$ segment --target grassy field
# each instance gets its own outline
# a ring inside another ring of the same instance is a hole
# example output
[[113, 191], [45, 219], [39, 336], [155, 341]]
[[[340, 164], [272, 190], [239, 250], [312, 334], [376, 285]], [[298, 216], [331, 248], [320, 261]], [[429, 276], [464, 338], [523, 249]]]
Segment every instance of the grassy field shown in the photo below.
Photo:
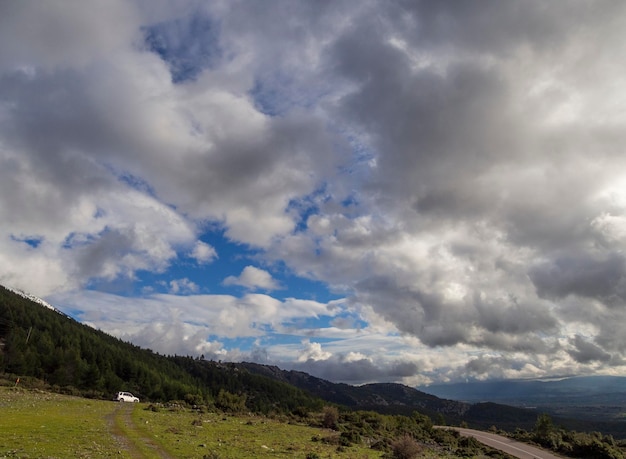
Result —
[[162, 408], [156, 412], [148, 409], [146, 404], [124, 404], [108, 401], [94, 400], [18, 388], [0, 387], [0, 458], [92, 458], [111, 457], [122, 458], [163, 457], [186, 458], [255, 458], [262, 457], [295, 458], [317, 457], [324, 458], [381, 458], [381, 453], [362, 446], [353, 446], [337, 452], [337, 446], [314, 440], [339, 435], [333, 431], [253, 416], [227, 416], [216, 413], [198, 414], [188, 409], [176, 408]]
[[210, 458], [257, 458], [261, 457], [294, 458], [318, 457], [323, 458], [380, 458], [381, 453], [362, 446], [352, 446], [338, 450], [338, 446], [319, 441], [323, 438], [338, 437], [338, 433], [329, 430], [293, 424], [256, 416], [232, 416], [215, 413], [194, 414], [186, 410], [161, 410], [157, 412], [139, 409], [133, 411], [133, 419], [136, 426], [147, 434], [153, 436], [173, 456], [179, 458], [196, 458], [206, 456]]
[[55, 458], [128, 457], [132, 456], [119, 453], [121, 446], [110, 432], [108, 416], [112, 413], [115, 406], [114, 402], [97, 401], [39, 391], [33, 391], [14, 388], [0, 387], [0, 457], [19, 458]]
[[[339, 446], [339, 432], [255, 415], [235, 416], [214, 412], [201, 413], [179, 406], [155, 408], [143, 403], [118, 403], [110, 401], [94, 400], [14, 387], [0, 387], [0, 458], [153, 458], [188, 458], [211, 459], [244, 458], [354, 459], [381, 458], [383, 454], [362, 444], [345, 447]], [[441, 453], [425, 448], [421, 457], [442, 457]]]

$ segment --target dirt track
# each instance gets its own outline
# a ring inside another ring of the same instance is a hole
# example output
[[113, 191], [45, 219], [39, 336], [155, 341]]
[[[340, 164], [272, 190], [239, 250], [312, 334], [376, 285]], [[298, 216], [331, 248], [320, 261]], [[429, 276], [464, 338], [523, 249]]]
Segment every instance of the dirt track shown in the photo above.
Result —
[[136, 459], [153, 458], [157, 457], [163, 459], [175, 459], [173, 457], [144, 432], [136, 426], [132, 418], [132, 413], [135, 405], [131, 403], [118, 403], [118, 405], [108, 417], [110, 431], [112, 435], [118, 443], [120, 450], [127, 452], [131, 458]]

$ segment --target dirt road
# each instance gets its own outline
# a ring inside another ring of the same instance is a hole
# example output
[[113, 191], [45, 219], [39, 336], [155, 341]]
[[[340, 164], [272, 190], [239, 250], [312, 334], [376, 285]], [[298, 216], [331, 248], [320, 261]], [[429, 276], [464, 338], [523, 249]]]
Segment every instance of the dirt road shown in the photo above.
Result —
[[120, 449], [126, 452], [134, 459], [154, 458], [169, 459], [175, 459], [148, 435], [143, 431], [137, 427], [132, 418], [132, 411], [136, 409], [136, 405], [132, 403], [120, 403], [109, 416], [108, 420], [111, 433], [119, 445]]

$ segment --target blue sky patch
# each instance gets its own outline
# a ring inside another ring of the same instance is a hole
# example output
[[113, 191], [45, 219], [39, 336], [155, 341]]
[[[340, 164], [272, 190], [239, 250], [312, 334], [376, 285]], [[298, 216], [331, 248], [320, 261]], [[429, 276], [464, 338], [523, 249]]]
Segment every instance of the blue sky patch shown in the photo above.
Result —
[[42, 236], [20, 236], [20, 237], [13, 235], [11, 235], [11, 240], [18, 242], [24, 243], [33, 248], [38, 248], [44, 239]]
[[193, 80], [204, 70], [210, 68], [221, 58], [222, 54], [219, 44], [219, 24], [209, 17], [200, 13], [161, 23], [144, 28], [144, 40], [149, 49], [157, 54], [169, 65], [173, 83], [181, 83], [189, 80]]

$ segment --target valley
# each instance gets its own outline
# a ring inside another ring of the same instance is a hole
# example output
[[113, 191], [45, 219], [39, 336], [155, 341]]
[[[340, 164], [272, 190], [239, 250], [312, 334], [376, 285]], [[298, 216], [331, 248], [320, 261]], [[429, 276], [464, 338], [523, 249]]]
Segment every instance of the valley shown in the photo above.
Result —
[[473, 382], [434, 385], [417, 388], [427, 393], [438, 397], [470, 403], [478, 403], [486, 401], [530, 409], [536, 409], [554, 416], [592, 422], [626, 422], [626, 377], [610, 376], [589, 376], [587, 377], [574, 377], [548, 381], [532, 381], [524, 380]]

